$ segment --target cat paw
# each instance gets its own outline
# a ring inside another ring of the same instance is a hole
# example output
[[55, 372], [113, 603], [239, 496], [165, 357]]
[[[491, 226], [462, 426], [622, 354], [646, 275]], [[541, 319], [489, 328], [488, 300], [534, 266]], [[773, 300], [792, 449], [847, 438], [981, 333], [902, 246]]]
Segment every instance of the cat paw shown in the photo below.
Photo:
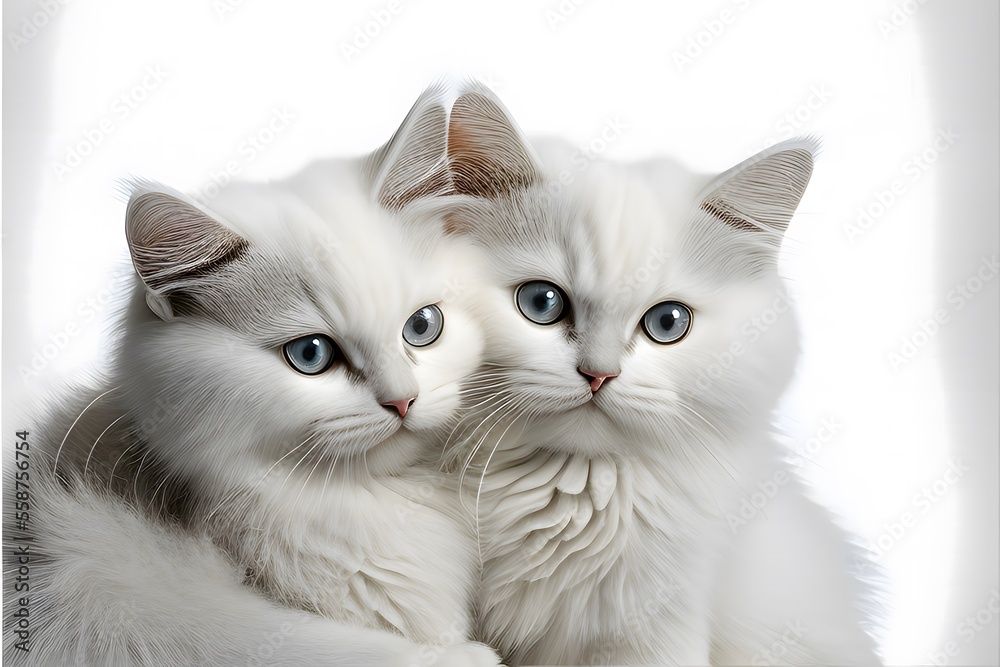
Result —
[[406, 667], [502, 667], [500, 659], [494, 651], [484, 644], [472, 642], [468, 642], [451, 646], [423, 646]]

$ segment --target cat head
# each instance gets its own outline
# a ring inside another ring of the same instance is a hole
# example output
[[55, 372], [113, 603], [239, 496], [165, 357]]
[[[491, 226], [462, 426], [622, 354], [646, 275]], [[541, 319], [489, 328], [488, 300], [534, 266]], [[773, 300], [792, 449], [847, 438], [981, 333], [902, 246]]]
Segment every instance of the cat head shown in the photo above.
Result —
[[143, 435], [167, 466], [187, 478], [219, 486], [219, 478], [238, 484], [276, 465], [271, 474], [282, 480], [295, 467], [304, 475], [319, 465], [318, 479], [332, 466], [376, 473], [398, 471], [421, 455], [428, 440], [440, 441], [448, 431], [459, 407], [459, 385], [480, 362], [482, 338], [466, 304], [476, 268], [465, 245], [430, 236], [427, 225], [401, 224], [373, 200], [363, 161], [341, 161], [317, 166], [284, 183], [231, 185], [211, 202], [211, 209], [170, 190], [147, 183], [136, 184], [127, 207], [127, 242], [139, 279], [117, 366], [117, 376], [135, 422], [145, 424]]
[[776, 258], [785, 231], [810, 179], [817, 143], [804, 138], [778, 144], [715, 178], [701, 177], [666, 159], [631, 165], [615, 165], [584, 158], [570, 146], [556, 142], [528, 143], [499, 101], [485, 88], [472, 87], [456, 99], [449, 119], [448, 154], [456, 194], [441, 199], [449, 231], [472, 238], [489, 255], [493, 290], [483, 296], [488, 335], [487, 369], [474, 384], [493, 399], [469, 418], [479, 420], [478, 437], [502, 414], [519, 414], [537, 446], [600, 455], [616, 448], [690, 442], [735, 433], [750, 420], [765, 420], [793, 372], [797, 347], [797, 327], [776, 269]]

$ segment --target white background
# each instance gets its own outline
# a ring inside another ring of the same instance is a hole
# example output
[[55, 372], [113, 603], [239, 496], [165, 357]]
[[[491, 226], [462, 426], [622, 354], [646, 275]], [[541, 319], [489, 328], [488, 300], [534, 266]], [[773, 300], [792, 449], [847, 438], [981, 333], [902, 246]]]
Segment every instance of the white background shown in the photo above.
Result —
[[[994, 0], [868, 1], [723, 0], [701, 3], [627, 1], [470, 3], [459, 0], [387, 0], [349, 3], [186, 0], [167, 3], [20, 1], [4, 3], [3, 97], [3, 387], [7, 405], [46, 391], [55, 379], [74, 378], [105, 355], [111, 300], [123, 291], [113, 272], [127, 267], [117, 179], [135, 174], [208, 196], [228, 166], [245, 178], [279, 178], [320, 157], [365, 153], [386, 141], [420, 91], [438, 76], [476, 76], [495, 89], [529, 134], [558, 134], [619, 161], [671, 153], [700, 170], [720, 172], [776, 140], [804, 132], [822, 135], [825, 150], [785, 245], [782, 269], [800, 306], [805, 349], [800, 379], [788, 402], [792, 446], [809, 450], [806, 473], [864, 543], [878, 545], [890, 577], [884, 657], [892, 665], [947, 660], [951, 664], [997, 664], [997, 559], [997, 275], [977, 284], [979, 266], [997, 253], [997, 4]], [[595, 141], [610, 120], [626, 127], [617, 140], [604, 146]], [[841, 425], [827, 442], [814, 441], [823, 418]], [[952, 290], [965, 283], [979, 291], [960, 308]], [[939, 310], [947, 321], [928, 337], [920, 327]], [[960, 623], [977, 613], [989, 622], [970, 635]], [[277, 133], [265, 131], [276, 112], [292, 119]], [[954, 484], [943, 481], [950, 465], [970, 469]], [[873, 216], [865, 229], [858, 225], [859, 208]], [[903, 356], [904, 338], [917, 348], [911, 358]], [[893, 528], [909, 511], [913, 525]], [[934, 503], [915, 498], [926, 487]]]

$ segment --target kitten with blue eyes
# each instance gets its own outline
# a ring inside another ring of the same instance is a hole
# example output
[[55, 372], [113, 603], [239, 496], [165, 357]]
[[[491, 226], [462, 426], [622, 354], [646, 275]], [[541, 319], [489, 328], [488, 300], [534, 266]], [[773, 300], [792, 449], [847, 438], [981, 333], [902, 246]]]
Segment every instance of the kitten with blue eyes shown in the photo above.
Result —
[[[475, 86], [457, 97], [449, 117], [448, 154], [455, 194], [438, 199], [450, 233], [471, 237], [490, 258], [492, 287], [479, 297], [489, 339], [484, 370], [470, 385], [471, 408], [454, 455], [478, 529], [484, 576], [479, 600], [480, 638], [492, 644], [510, 665], [649, 664], [879, 664], [871, 635], [873, 596], [870, 586], [849, 572], [861, 555], [789, 469], [772, 434], [771, 415], [796, 366], [797, 322], [785, 308], [775, 263], [782, 238], [811, 176], [817, 144], [804, 138], [778, 144], [716, 178], [701, 177], [668, 160], [618, 166], [595, 161], [578, 171], [571, 146], [549, 141], [529, 146], [492, 92]], [[766, 330], [748, 338], [746, 325], [766, 312], [783, 312]]]
[[[148, 182], [134, 185], [125, 215], [128, 246], [138, 276], [114, 356], [109, 383], [55, 412], [32, 434], [31, 629], [29, 642], [5, 622], [4, 657], [12, 664], [205, 665], [266, 664], [496, 666], [499, 660], [489, 648], [469, 641], [471, 594], [477, 577], [472, 528], [458, 510], [456, 486], [437, 470], [439, 444], [454, 425], [463, 381], [481, 361], [482, 336], [468, 303], [475, 291], [477, 260], [463, 242], [442, 240], [434, 226], [390, 219], [413, 194], [437, 187], [425, 180], [421, 160], [444, 134], [445, 112], [432, 91], [420, 99], [391, 143], [367, 160], [328, 163], [276, 184], [231, 184], [207, 207]], [[22, 595], [7, 589], [8, 613]], [[467, 289], [448, 289], [458, 277]]]

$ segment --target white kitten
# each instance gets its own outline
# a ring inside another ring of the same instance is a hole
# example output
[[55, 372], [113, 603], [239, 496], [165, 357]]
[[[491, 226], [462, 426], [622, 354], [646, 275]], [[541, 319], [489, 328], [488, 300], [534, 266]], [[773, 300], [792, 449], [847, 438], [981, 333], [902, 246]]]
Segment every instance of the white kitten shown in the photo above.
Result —
[[[497, 665], [497, 657], [485, 646], [469, 643], [471, 595], [477, 574], [471, 525], [458, 510], [456, 486], [437, 470], [440, 443], [455, 423], [460, 382], [479, 365], [483, 338], [467, 303], [476, 281], [473, 256], [462, 243], [442, 241], [431, 225], [390, 222], [381, 207], [398, 209], [413, 197], [436, 189], [424, 166], [443, 159], [445, 112], [432, 90], [421, 98], [392, 141], [367, 161], [326, 163], [283, 183], [229, 186], [207, 208], [152, 184], [137, 184], [129, 200], [126, 227], [132, 258], [139, 277], [115, 355], [111, 380], [82, 399], [57, 409], [31, 436], [31, 590], [7, 597], [8, 612], [23, 595], [31, 611], [29, 654], [16, 646], [25, 637], [5, 622], [4, 657], [15, 664], [147, 664]], [[458, 276], [470, 290], [448, 290]]]
[[[457, 195], [441, 199], [451, 231], [468, 235], [491, 257], [494, 288], [480, 298], [489, 336], [486, 368], [474, 384], [462, 463], [471, 465], [465, 480], [478, 525], [484, 569], [480, 636], [512, 664], [877, 664], [873, 641], [866, 632], [869, 590], [848, 572], [858, 553], [824, 510], [807, 499], [804, 487], [786, 466], [770, 430], [771, 412], [795, 368], [798, 336], [795, 318], [784, 305], [775, 259], [784, 233], [810, 178], [817, 144], [807, 138], [780, 143], [714, 179], [699, 177], [666, 160], [622, 167], [594, 161], [580, 171], [569, 147], [552, 141], [538, 144], [539, 160], [491, 92], [475, 86], [458, 97], [450, 114], [448, 152]], [[741, 504], [763, 488], [766, 505], [753, 520], [740, 519]], [[748, 338], [746, 325], [773, 308], [774, 321]]]

